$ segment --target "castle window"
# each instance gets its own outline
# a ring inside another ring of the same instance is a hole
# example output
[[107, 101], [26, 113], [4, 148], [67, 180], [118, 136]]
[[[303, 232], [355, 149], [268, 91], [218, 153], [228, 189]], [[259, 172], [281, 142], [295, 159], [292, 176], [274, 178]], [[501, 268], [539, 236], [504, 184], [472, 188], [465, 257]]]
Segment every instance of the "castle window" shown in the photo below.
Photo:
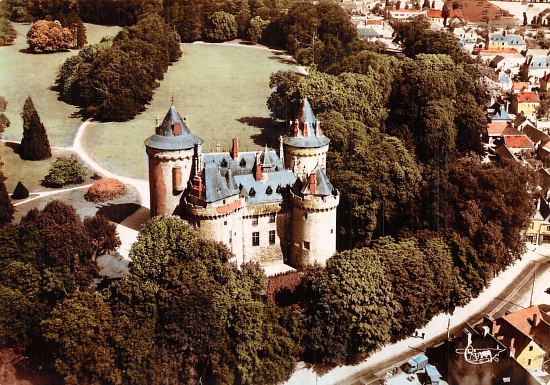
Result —
[[276, 221], [276, 213], [270, 213], [269, 218], [269, 223], [275, 223]]
[[172, 169], [173, 185], [173, 189], [175, 192], [179, 192], [183, 190], [182, 181], [182, 173], [181, 166], [177, 166]]
[[271, 195], [273, 191], [271, 187], [272, 186], [268, 186], [266, 190], [266, 194], [269, 195]]
[[306, 211], [304, 214], [304, 218], [307, 219], [308, 218], [308, 214]]
[[228, 163], [226, 159], [224, 157], [221, 163], [221, 167], [225, 167], [224, 168], [228, 166]]
[[258, 217], [252, 217], [252, 225], [254, 226], [258, 226]]
[[331, 229], [330, 233], [331, 232], [332, 235], [334, 233], [334, 229]]
[[259, 246], [259, 232], [253, 232], [252, 235], [252, 246]]
[[227, 226], [227, 221], [224, 221], [224, 226]]
[[245, 157], [241, 158], [240, 164], [239, 162], [240, 167], [246, 167], [246, 160], [244, 158]]
[[303, 244], [303, 248], [306, 250], [310, 250], [310, 242], [308, 241], [304, 241]]
[[528, 359], [528, 365], [531, 365], [531, 359]]
[[269, 233], [269, 243], [270, 245], [274, 245], [275, 243], [275, 230], [270, 230]]

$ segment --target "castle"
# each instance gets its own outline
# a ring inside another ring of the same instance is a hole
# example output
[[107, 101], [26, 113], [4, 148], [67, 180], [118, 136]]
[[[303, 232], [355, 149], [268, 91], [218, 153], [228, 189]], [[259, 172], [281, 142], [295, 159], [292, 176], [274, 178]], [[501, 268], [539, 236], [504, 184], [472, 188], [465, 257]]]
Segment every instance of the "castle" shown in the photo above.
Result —
[[314, 115], [308, 100], [304, 99], [297, 117], [291, 123], [285, 136], [280, 138], [279, 154], [266, 147], [260, 152], [240, 152], [237, 137], [233, 138], [231, 152], [202, 153], [203, 140], [192, 133], [187, 124], [172, 105], [152, 136], [145, 141], [149, 164], [150, 202], [151, 216], [174, 214], [186, 220], [197, 229], [201, 237], [224, 243], [236, 257], [232, 261], [239, 265], [244, 262], [255, 261], [262, 264], [285, 263], [300, 269], [314, 263], [325, 264], [326, 260], [336, 252], [336, 210], [339, 203], [339, 192], [331, 184], [326, 174], [326, 156], [329, 146], [329, 140], [322, 132], [320, 122]]

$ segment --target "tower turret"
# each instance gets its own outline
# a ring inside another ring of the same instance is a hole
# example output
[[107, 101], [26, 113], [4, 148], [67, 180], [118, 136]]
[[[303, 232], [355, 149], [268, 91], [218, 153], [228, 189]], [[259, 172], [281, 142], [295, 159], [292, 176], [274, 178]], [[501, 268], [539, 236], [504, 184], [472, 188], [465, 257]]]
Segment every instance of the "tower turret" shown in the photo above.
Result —
[[161, 123], [156, 126], [154, 134], [145, 141], [146, 150], [149, 161], [150, 207], [151, 217], [170, 214], [181, 214], [179, 208], [181, 197], [186, 193], [190, 186], [190, 182], [200, 169], [197, 163], [200, 162], [202, 139], [192, 134], [186, 122], [172, 104]]
[[293, 121], [291, 121], [287, 134], [283, 139], [284, 158], [285, 168], [289, 170], [295, 170], [299, 177], [310, 174], [314, 168], [318, 165], [323, 171], [326, 170], [326, 154], [328, 151], [330, 139], [322, 134], [320, 121], [315, 117], [310, 104], [306, 97], [302, 102], [299, 112]]

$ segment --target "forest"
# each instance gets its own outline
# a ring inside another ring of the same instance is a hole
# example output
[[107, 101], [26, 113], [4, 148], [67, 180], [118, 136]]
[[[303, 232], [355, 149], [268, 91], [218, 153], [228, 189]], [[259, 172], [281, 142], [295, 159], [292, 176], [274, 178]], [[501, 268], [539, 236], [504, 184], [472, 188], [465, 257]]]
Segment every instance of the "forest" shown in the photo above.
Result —
[[284, 125], [294, 116], [302, 98], [308, 97], [332, 144], [327, 159], [329, 178], [342, 195], [338, 213], [338, 252], [325, 266], [267, 279], [257, 264], [247, 264], [238, 269], [226, 263], [231, 254], [223, 245], [201, 240], [187, 224], [175, 217], [155, 218], [146, 223], [130, 253], [132, 261], [125, 279], [91, 285], [97, 273], [94, 256], [116, 248], [119, 241], [111, 225], [102, 217], [80, 219], [70, 206], [54, 201], [40, 211], [32, 210], [18, 223], [10, 223], [13, 212], [0, 176], [0, 308], [6, 316], [0, 319], [0, 345], [30, 354], [37, 364], [50, 369], [66, 384], [274, 384], [289, 378], [297, 361], [330, 366], [360, 361], [386, 343], [406, 338], [440, 312], [450, 312], [480, 294], [494, 276], [519, 258], [526, 248], [522, 235], [533, 209], [529, 193], [533, 179], [528, 169], [510, 162], [484, 163], [481, 136], [487, 124], [484, 106], [488, 100], [483, 66], [470, 60], [452, 36], [429, 29], [426, 19], [395, 25], [395, 41], [403, 46], [403, 55], [383, 55], [359, 39], [348, 15], [337, 4], [274, 0], [222, 1], [164, 1], [10, 0], [12, 20], [77, 16], [85, 21], [126, 26], [116, 39], [89, 46], [65, 62], [57, 82], [63, 100], [82, 106], [84, 114], [109, 120], [128, 119], [143, 108], [168, 65], [179, 57], [176, 30], [181, 41], [221, 41], [240, 37], [286, 50], [310, 69], [307, 77], [293, 72], [275, 72], [269, 80], [273, 91], [267, 102], [273, 117]]

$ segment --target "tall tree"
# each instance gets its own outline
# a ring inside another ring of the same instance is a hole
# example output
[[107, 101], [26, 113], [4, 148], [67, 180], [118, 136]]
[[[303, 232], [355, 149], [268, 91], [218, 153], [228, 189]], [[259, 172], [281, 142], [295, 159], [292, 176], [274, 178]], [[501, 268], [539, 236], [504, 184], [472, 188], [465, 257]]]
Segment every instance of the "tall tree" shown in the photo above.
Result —
[[65, 384], [71, 385], [84, 384], [105, 384], [114, 385], [121, 384], [121, 376], [115, 360], [115, 353], [111, 341], [115, 334], [111, 311], [106, 303], [99, 297], [86, 293], [81, 293], [76, 296], [65, 300], [56, 306], [50, 317], [42, 322], [43, 336], [53, 347], [56, 371], [63, 376]]
[[[1, 171], [0, 167], [0, 227], [4, 226], [12, 221], [14, 212], [14, 208], [8, 193], [5, 183], [6, 178]], [[0, 165], [1, 168], [1, 162]]]
[[7, 102], [4, 97], [0, 96], [0, 137], [6, 128], [10, 126], [10, 122], [5, 113], [7, 105]]
[[22, 111], [23, 125], [23, 136], [19, 152], [20, 157], [25, 160], [41, 160], [51, 157], [51, 151], [49, 141], [44, 127], [37, 112], [30, 96], [26, 100]]

